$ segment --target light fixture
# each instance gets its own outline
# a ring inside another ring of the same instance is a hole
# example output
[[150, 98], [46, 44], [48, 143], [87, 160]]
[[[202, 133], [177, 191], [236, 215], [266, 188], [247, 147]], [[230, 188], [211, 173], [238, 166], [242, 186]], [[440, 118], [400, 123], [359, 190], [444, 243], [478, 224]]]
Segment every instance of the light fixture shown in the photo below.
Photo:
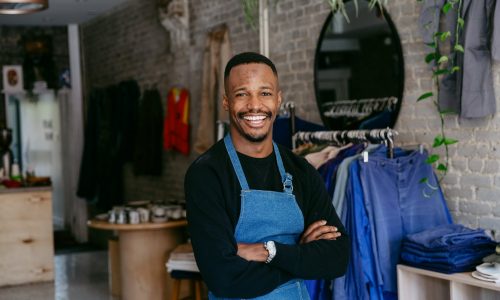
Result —
[[48, 0], [0, 0], [0, 14], [26, 14], [40, 11], [48, 8]]

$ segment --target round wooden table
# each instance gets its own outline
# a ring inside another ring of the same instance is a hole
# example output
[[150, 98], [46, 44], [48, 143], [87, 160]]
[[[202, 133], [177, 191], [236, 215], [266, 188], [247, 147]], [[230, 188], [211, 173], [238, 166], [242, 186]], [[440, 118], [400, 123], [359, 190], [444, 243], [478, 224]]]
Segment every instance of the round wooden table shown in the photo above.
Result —
[[170, 278], [167, 274], [165, 264], [168, 259], [170, 252], [178, 245], [184, 242], [183, 227], [187, 226], [187, 220], [181, 220], [160, 223], [120, 224], [114, 224], [104, 221], [90, 220], [87, 225], [92, 228], [106, 230], [117, 230], [119, 238], [120, 274], [121, 298], [125, 300], [160, 299], [167, 299], [168, 295], [172, 289], [172, 282]]

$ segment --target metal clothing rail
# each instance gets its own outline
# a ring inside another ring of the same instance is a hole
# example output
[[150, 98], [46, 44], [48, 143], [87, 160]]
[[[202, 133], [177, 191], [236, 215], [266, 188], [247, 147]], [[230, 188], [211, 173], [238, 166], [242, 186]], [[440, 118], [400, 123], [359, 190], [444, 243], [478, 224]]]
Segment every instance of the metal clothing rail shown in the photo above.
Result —
[[385, 143], [388, 148], [388, 158], [394, 158], [394, 137], [399, 133], [396, 131], [387, 127], [387, 129], [357, 130], [331, 131], [303, 132], [298, 132], [292, 136], [292, 143], [293, 149], [297, 148], [299, 144], [310, 143], [318, 143], [323, 144], [328, 143], [340, 145], [351, 143], [371, 142], [372, 143]]
[[394, 110], [398, 102], [398, 97], [387, 97], [385, 98], [362, 99], [358, 100], [346, 100], [331, 102], [324, 103], [323, 106], [326, 110], [324, 113], [325, 116], [330, 117], [366, 117], [370, 115], [374, 112], [380, 112], [386, 110], [384, 109]]

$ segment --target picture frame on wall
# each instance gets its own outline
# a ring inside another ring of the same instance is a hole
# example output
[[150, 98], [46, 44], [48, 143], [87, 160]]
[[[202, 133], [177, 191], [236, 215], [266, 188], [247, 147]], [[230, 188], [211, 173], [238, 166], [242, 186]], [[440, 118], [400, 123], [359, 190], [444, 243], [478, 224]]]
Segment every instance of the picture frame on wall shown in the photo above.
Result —
[[24, 91], [23, 76], [23, 71], [21, 65], [3, 65], [3, 93], [7, 94], [11, 94], [20, 93]]

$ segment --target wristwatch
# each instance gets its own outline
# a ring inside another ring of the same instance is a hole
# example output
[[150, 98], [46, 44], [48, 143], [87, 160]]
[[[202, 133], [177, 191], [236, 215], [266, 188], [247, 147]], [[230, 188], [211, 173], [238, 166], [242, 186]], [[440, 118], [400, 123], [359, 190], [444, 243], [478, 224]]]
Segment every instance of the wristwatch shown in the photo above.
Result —
[[274, 241], [266, 241], [268, 242], [264, 242], [264, 247], [268, 252], [268, 256], [265, 263], [270, 263], [275, 256], [276, 254], [276, 247]]

